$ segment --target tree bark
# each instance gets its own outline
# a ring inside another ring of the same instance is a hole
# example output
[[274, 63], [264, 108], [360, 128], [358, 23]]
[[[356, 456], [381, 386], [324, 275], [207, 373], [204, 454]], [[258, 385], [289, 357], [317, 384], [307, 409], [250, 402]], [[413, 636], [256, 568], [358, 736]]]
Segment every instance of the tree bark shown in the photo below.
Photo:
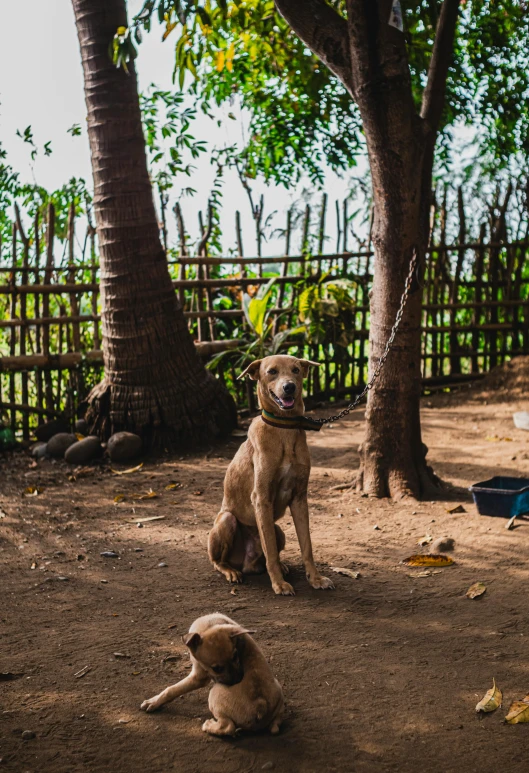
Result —
[[147, 167], [135, 70], [131, 61], [127, 73], [113, 66], [108, 50], [118, 26], [127, 26], [126, 0], [72, 0], [82, 59], [94, 185], [94, 206], [100, 254], [103, 345], [106, 377], [90, 392], [87, 419], [102, 438], [122, 429], [141, 434], [147, 448], [183, 447], [211, 441], [228, 433], [236, 424], [235, 404], [225, 388], [208, 373], [198, 358], [170, 279], [165, 253], [160, 242], [152, 189]]
[[[375, 216], [373, 234], [375, 253], [374, 281], [371, 297], [370, 348], [370, 372], [374, 370], [384, 350], [396, 316], [414, 248], [419, 258], [419, 279], [423, 276], [425, 251], [427, 246], [434, 148], [443, 108], [446, 81], [457, 21], [459, 0], [444, 0], [439, 17], [433, 51], [420, 116], [415, 109], [404, 34], [388, 24], [392, 0], [346, 0], [347, 19], [342, 17], [322, 0], [310, 0], [302, 4], [295, 0], [275, 0], [277, 8], [303, 41], [340, 79], [358, 106], [367, 143], [373, 190]], [[360, 467], [356, 487], [375, 496], [419, 496], [427, 494], [439, 482], [426, 463], [426, 446], [422, 443], [420, 417], [421, 373], [420, 368], [421, 324], [421, 298], [420, 281], [415, 281], [394, 344], [376, 383], [368, 396], [365, 439], [360, 448]]]

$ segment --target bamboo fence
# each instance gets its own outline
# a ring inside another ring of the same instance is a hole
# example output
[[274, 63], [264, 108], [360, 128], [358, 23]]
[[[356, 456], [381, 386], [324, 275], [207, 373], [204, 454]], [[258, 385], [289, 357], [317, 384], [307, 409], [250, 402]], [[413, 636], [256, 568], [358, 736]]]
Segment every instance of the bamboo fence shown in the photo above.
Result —
[[[91, 386], [101, 378], [103, 365], [99, 271], [95, 230], [89, 219], [82, 243], [77, 240], [75, 210], [70, 205], [66, 238], [62, 244], [55, 238], [55, 211], [51, 203], [44, 218], [34, 217], [28, 238], [17, 206], [9, 244], [0, 244], [0, 412], [13, 429], [27, 439], [37, 422], [61, 415], [74, 419]], [[168, 266], [198, 352], [204, 359], [236, 345], [248, 334], [242, 306], [243, 292], [253, 293], [275, 275], [273, 319], [274, 332], [298, 326], [297, 302], [303, 289], [313, 284], [323, 285], [337, 279], [347, 279], [349, 303], [341, 322], [347, 330], [347, 342], [337, 340], [336, 318], [325, 319], [326, 333], [320, 341], [288, 340], [285, 349], [320, 361], [324, 367], [311, 375], [307, 395], [315, 400], [331, 400], [353, 395], [362, 388], [368, 373], [369, 297], [373, 276], [373, 252], [369, 238], [349, 251], [347, 203], [337, 207], [336, 252], [325, 255], [327, 198], [324, 194], [319, 211], [316, 235], [308, 233], [312, 215], [308, 204], [302, 222], [302, 252], [291, 256], [292, 216], [287, 212], [284, 254], [278, 257], [244, 257], [239, 212], [236, 219], [237, 255], [209, 256], [208, 243], [211, 233], [211, 211], [202, 227], [196, 255], [189, 255], [183, 218], [178, 205], [174, 209], [180, 244], [175, 257], [169, 252]], [[425, 390], [448, 388], [479, 377], [512, 356], [529, 352], [529, 273], [525, 268], [529, 247], [529, 230], [520, 238], [508, 241], [506, 221], [510, 194], [508, 189], [502, 202], [497, 201], [488, 222], [482, 225], [477, 239], [468, 238], [462, 192], [458, 196], [459, 237], [449, 245], [446, 240], [447, 199], [432, 209], [432, 229], [423, 290], [422, 367]], [[240, 406], [254, 407], [251, 391], [236, 382], [233, 358], [225, 357], [216, 371], [235, 393]], [[166, 215], [163, 211], [162, 238], [167, 245]]]

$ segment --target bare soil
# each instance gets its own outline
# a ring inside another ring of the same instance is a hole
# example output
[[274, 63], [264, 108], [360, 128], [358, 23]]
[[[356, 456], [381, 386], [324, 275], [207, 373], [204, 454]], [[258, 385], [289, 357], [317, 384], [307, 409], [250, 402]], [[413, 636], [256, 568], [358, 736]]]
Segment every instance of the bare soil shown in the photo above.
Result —
[[[210, 567], [206, 553], [207, 532], [220, 504], [224, 471], [240, 439], [202, 455], [146, 461], [141, 471], [119, 477], [106, 465], [73, 474], [65, 463], [34, 462], [23, 452], [0, 459], [0, 671], [17, 677], [0, 683], [0, 770], [19, 773], [126, 772], [242, 773], [265, 770], [299, 773], [503, 771], [527, 771], [529, 725], [504, 725], [507, 705], [529, 693], [528, 547], [529, 522], [522, 520], [509, 532], [504, 519], [478, 516], [467, 487], [498, 473], [529, 477], [529, 434], [513, 428], [512, 412], [526, 407], [522, 392], [509, 402], [495, 402], [477, 389], [472, 395], [426, 398], [423, 405], [424, 436], [435, 471], [451, 486], [434, 502], [376, 500], [331, 488], [352, 478], [358, 463], [357, 448], [362, 436], [363, 411], [310, 437], [313, 466], [309, 496], [316, 561], [336, 580], [336, 591], [313, 591], [305, 581], [291, 517], [283, 519], [296, 597], [275, 597], [266, 576], [253, 577], [234, 589]], [[212, 739], [200, 731], [208, 714], [206, 689], [186, 696], [154, 715], [139, 712], [140, 701], [186, 675], [190, 663], [179, 637], [198, 615], [220, 610], [253, 629], [284, 688], [288, 709], [281, 735], [245, 734], [233, 740]], [[403, 564], [402, 559], [421, 550], [416, 543], [425, 536], [455, 538], [454, 565], [428, 576]], [[493, 676], [504, 693], [504, 707], [492, 714], [477, 717], [474, 705], [492, 685]], [[475, 581], [484, 581], [488, 591], [481, 599], [469, 600], [464, 594]], [[333, 565], [361, 572], [358, 580], [330, 572]], [[133, 520], [162, 515], [138, 528]], [[35, 496], [24, 495], [27, 486], [44, 488]], [[103, 551], [116, 551], [118, 559], [101, 557]], [[157, 498], [137, 499], [151, 489]], [[466, 512], [446, 512], [461, 503]], [[35, 738], [22, 739], [23, 731], [33, 731]]]

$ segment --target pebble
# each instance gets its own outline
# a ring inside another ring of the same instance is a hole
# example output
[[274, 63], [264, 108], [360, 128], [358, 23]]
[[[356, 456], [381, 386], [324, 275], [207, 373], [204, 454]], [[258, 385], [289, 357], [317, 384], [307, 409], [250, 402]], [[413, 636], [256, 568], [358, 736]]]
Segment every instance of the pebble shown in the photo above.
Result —
[[101, 578], [100, 583], [104, 584], [108, 584], [108, 580], [104, 579], [102, 579]]
[[138, 524], [137, 522], [137, 528], [143, 528], [143, 523], [139, 522]]
[[117, 553], [113, 551], [105, 551], [100, 553], [101, 556], [107, 558], [117, 558], [119, 557], [118, 553]]
[[135, 547], [134, 552], [143, 552], [143, 548], [136, 548]]
[[275, 767], [274, 762], [270, 761], [268, 761], [262, 765], [261, 770], [271, 770]]
[[162, 562], [158, 564], [158, 567], [161, 568], [169, 566], [166, 564], [168, 563]]
[[63, 458], [68, 448], [73, 444], [78, 442], [76, 436], [72, 434], [63, 432], [54, 435], [47, 443], [47, 453], [54, 458]]
[[21, 736], [23, 740], [30, 740], [35, 738], [36, 736], [35, 732], [34, 732], [30, 730], [27, 730], [23, 731]]
[[430, 548], [430, 553], [434, 554], [439, 553], [449, 552], [454, 550], [455, 545], [455, 541], [453, 538], [444, 536], [438, 539], [431, 543]]
[[374, 525], [373, 528], [373, 530], [381, 530], [379, 526], [378, 525]]
[[99, 457], [102, 453], [102, 447], [98, 437], [90, 436], [72, 444], [66, 451], [64, 455], [65, 461], [70, 464], [79, 465], [85, 464]]
[[111, 436], [107, 444], [107, 449], [111, 460], [115, 462], [121, 462], [128, 461], [135, 458], [142, 451], [142, 440], [138, 435], [128, 432], [118, 432]]

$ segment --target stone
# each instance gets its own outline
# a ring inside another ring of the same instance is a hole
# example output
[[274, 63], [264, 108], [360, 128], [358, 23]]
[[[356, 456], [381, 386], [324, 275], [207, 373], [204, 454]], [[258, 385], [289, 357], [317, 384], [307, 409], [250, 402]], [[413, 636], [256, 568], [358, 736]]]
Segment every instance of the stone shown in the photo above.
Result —
[[455, 541], [453, 538], [444, 536], [438, 539], [431, 543], [430, 548], [430, 553], [435, 554], [449, 552], [454, 550], [455, 545]]
[[35, 732], [34, 732], [30, 730], [26, 730], [22, 732], [22, 739], [25, 740], [30, 740], [35, 738], [36, 736]]
[[89, 436], [89, 428], [88, 424], [84, 418], [80, 418], [75, 423], [75, 432], [81, 434], [85, 436]]
[[33, 445], [31, 452], [32, 457], [37, 459], [44, 458], [47, 454], [47, 443], [40, 441]]
[[119, 557], [118, 553], [117, 553], [113, 551], [105, 551], [100, 553], [101, 556], [107, 558], [117, 558]]
[[107, 448], [110, 459], [114, 462], [123, 462], [131, 460], [138, 456], [142, 448], [142, 440], [138, 435], [128, 432], [118, 432], [111, 436], [107, 444]]
[[53, 419], [38, 426], [35, 431], [35, 437], [40, 441], [46, 442], [52, 438], [55, 435], [59, 433], [67, 433], [70, 429], [69, 423], [64, 419]]
[[79, 465], [86, 464], [102, 455], [102, 447], [98, 437], [93, 436], [89, 436], [72, 444], [66, 451], [64, 455], [65, 461], [70, 464]]
[[63, 458], [66, 451], [73, 444], [78, 442], [76, 436], [72, 434], [64, 432], [56, 434], [47, 442], [47, 453], [54, 458]]

